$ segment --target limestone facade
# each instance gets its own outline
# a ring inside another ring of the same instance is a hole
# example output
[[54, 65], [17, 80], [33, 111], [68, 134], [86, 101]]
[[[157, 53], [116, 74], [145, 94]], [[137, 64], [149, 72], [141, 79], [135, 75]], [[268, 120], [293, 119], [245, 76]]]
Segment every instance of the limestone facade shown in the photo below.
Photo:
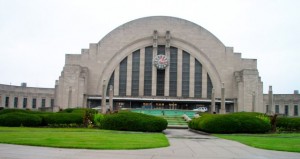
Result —
[[7, 108], [27, 109], [38, 110], [44, 109], [48, 109], [52, 110], [54, 106], [54, 88], [47, 88], [27, 87], [26, 85], [20, 86], [6, 85], [0, 84], [0, 107]]
[[[89, 108], [107, 105], [106, 109], [132, 108], [177, 109], [193, 109], [203, 105], [211, 112], [215, 111], [220, 113], [245, 111], [249, 112], [276, 113], [292, 116], [299, 116], [300, 93], [288, 94], [273, 94], [270, 86], [270, 94], [263, 94], [263, 85], [257, 67], [257, 60], [241, 58], [241, 53], [234, 52], [233, 48], [226, 46], [210, 32], [197, 24], [179, 18], [160, 16], [155, 17], [147, 17], [131, 21], [118, 27], [109, 33], [97, 43], [91, 43], [88, 49], [82, 49], [80, 54], [67, 54], [65, 58], [65, 64], [59, 78], [55, 83], [55, 88], [37, 88], [22, 86], [0, 85], [0, 107], [7, 108], [34, 109], [49, 109], [54, 110], [70, 108]], [[157, 60], [158, 55], [163, 58]], [[108, 100], [111, 96], [114, 100]], [[162, 67], [157, 65], [167, 65]]]
[[[64, 67], [58, 81], [56, 82], [55, 91], [56, 106], [61, 108], [76, 107], [92, 107], [91, 103], [106, 97], [108, 85], [113, 85], [114, 89], [114, 98], [118, 101], [128, 106], [141, 106], [146, 103], [155, 104], [159, 101], [165, 108], [173, 104], [179, 108], [194, 108], [202, 104], [209, 107], [212, 88], [215, 90], [216, 104], [220, 106], [221, 92], [222, 83], [224, 83], [227, 111], [263, 111], [263, 85], [257, 69], [257, 59], [241, 59], [241, 53], [234, 52], [232, 47], [227, 47], [217, 38], [211, 33], [202, 27], [194, 23], [182, 19], [171, 17], [157, 16], [155, 17], [148, 17], [134, 20], [120, 26], [109, 33], [101, 40], [97, 43], [91, 43], [88, 49], [82, 49], [81, 54], [67, 54]], [[164, 54], [169, 60], [169, 65], [163, 70], [159, 70], [151, 61], [159, 54]], [[180, 99], [185, 102], [171, 102]], [[197, 101], [193, 103], [187, 101], [191, 100]], [[149, 89], [152, 93], [148, 94]]]
[[[264, 94], [263, 98], [265, 99], [263, 101], [264, 103], [263, 107], [264, 111], [266, 114], [269, 108], [271, 112], [273, 114], [280, 114], [286, 116], [295, 116], [295, 117], [299, 116], [300, 98], [300, 94], [295, 92], [294, 94], [273, 94], [271, 98], [269, 94]], [[271, 99], [272, 99], [272, 101], [268, 100]], [[271, 101], [271, 105], [270, 103]]]

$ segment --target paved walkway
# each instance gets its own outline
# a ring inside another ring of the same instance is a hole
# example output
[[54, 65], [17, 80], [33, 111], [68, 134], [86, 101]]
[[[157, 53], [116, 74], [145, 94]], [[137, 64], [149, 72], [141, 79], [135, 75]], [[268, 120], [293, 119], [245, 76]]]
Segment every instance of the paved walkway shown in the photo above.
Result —
[[232, 141], [217, 138], [210, 136], [196, 134], [185, 129], [167, 129], [165, 132], [171, 145], [170, 147], [153, 149], [139, 150], [97, 150], [75, 149], [48, 148], [44, 147], [25, 146], [4, 144], [0, 144], [0, 158], [3, 159], [71, 159], [300, 159], [300, 153], [294, 153], [275, 151], [263, 150], [254, 148]]

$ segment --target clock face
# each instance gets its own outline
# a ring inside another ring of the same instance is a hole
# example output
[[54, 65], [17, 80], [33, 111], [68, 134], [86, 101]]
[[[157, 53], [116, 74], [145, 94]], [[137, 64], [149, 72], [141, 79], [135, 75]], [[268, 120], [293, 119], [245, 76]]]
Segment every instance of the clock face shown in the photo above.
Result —
[[168, 65], [168, 61], [167, 56], [163, 55], [157, 55], [154, 60], [154, 64], [156, 67], [156, 68], [161, 70], [165, 69]]

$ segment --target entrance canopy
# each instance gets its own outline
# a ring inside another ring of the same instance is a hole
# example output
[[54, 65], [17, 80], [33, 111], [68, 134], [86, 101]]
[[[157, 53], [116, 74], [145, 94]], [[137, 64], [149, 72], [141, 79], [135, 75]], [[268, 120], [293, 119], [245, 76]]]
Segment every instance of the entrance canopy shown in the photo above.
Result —
[[[114, 100], [132, 101], [137, 101], [158, 102], [197, 102], [210, 103], [211, 101], [211, 99], [199, 99], [191, 98], [193, 99], [185, 98], [154, 98], [148, 97], [150, 98], [144, 97], [113, 97]], [[102, 97], [92, 96], [90, 97], [86, 98], [88, 99], [99, 100], [102, 100]], [[226, 99], [225, 103], [234, 103], [234, 100], [232, 99]], [[221, 103], [221, 99], [216, 99], [215, 102], [217, 103]], [[109, 97], [106, 97], [106, 99], [109, 99]]]

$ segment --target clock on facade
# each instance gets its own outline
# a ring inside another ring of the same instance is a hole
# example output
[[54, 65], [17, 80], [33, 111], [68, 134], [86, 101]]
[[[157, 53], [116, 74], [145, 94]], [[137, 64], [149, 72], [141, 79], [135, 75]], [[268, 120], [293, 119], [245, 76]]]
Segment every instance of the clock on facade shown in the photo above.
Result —
[[165, 69], [168, 65], [168, 60], [167, 56], [163, 55], [157, 55], [154, 59], [154, 64], [156, 67], [156, 68], [161, 70]]

